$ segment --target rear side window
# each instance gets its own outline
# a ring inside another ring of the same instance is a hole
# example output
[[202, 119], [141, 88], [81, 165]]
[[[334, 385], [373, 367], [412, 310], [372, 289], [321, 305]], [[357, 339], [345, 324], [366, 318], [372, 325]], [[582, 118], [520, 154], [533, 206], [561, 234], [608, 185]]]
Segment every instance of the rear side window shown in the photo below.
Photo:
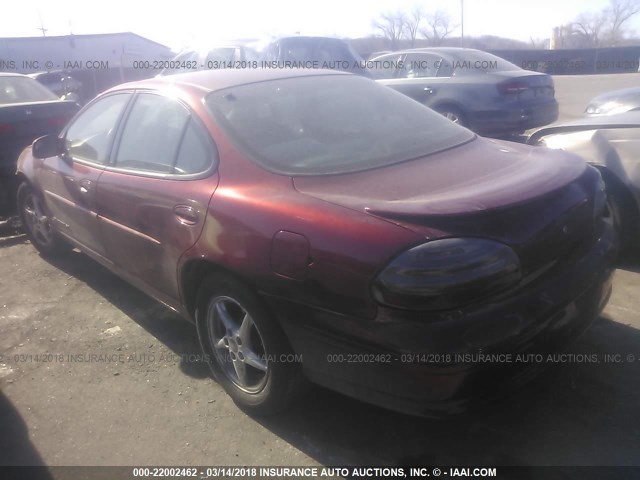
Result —
[[207, 132], [198, 124], [194, 120], [190, 119], [178, 153], [178, 156], [175, 167], [176, 173], [185, 174], [193, 174], [205, 171], [209, 166], [211, 162], [211, 152]]
[[77, 117], [69, 127], [65, 135], [65, 146], [69, 155], [75, 159], [84, 160], [104, 165], [108, 160], [109, 148], [120, 117], [131, 96], [129, 93], [109, 95], [98, 100], [90, 106]]
[[207, 170], [214, 158], [207, 132], [192, 117], [188, 109], [176, 100], [159, 95], [143, 93], [138, 95], [126, 121], [115, 161], [115, 167], [146, 172], [166, 174], [194, 174]]

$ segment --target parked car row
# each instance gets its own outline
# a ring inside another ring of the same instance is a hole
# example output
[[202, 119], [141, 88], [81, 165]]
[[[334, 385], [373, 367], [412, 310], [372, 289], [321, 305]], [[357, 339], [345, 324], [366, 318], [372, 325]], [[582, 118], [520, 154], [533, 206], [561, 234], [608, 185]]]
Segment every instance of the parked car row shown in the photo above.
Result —
[[549, 75], [524, 70], [513, 64], [493, 55], [478, 50], [458, 48], [424, 48], [392, 52], [372, 57], [366, 62], [344, 41], [332, 38], [295, 36], [275, 40], [259, 51], [246, 46], [217, 46], [205, 51], [188, 50], [175, 57], [175, 68], [163, 71], [163, 75], [202, 69], [245, 67], [267, 64], [282, 68], [286, 65], [309, 65], [311, 61], [317, 65], [370, 77], [441, 113], [451, 120], [484, 135], [508, 135], [551, 123], [559, 117], [553, 81]]
[[[87, 104], [59, 134], [41, 137], [22, 153], [18, 166], [18, 209], [31, 242], [44, 255], [55, 255], [75, 247], [195, 323], [203, 351], [215, 377], [239, 406], [258, 414], [274, 413], [298, 399], [310, 381], [381, 406], [420, 415], [457, 410], [529, 380], [543, 364], [471, 361], [479, 355], [553, 353], [563, 348], [589, 326], [609, 299], [616, 243], [601, 174], [575, 154], [480, 137], [397, 91], [361, 76], [332, 71], [225, 69], [162, 77], [112, 88]], [[544, 77], [532, 76], [528, 84], [510, 83], [517, 75], [509, 70], [486, 74], [497, 95], [506, 81], [513, 103], [524, 102], [531, 92], [550, 88]]]

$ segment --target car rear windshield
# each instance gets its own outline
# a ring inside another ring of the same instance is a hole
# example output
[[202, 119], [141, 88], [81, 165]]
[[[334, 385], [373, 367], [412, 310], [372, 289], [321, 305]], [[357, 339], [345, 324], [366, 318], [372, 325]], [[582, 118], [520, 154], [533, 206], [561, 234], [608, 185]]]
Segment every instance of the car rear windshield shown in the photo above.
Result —
[[474, 134], [468, 130], [458, 126], [428, 108], [393, 90], [368, 79], [350, 75], [320, 75], [275, 80], [243, 85], [214, 92], [207, 97], [207, 104], [215, 119], [234, 143], [252, 160], [270, 171], [287, 175], [316, 175], [354, 172], [389, 165], [424, 156], [456, 146], [474, 138]]
[[468, 51], [464, 50], [451, 56], [454, 64], [453, 68], [456, 73], [489, 73], [507, 71], [521, 70], [518, 66], [494, 55], [485, 52], [470, 50]]
[[52, 101], [59, 99], [55, 94], [39, 83], [35, 80], [28, 77], [14, 76], [0, 76], [0, 105], [31, 102]]

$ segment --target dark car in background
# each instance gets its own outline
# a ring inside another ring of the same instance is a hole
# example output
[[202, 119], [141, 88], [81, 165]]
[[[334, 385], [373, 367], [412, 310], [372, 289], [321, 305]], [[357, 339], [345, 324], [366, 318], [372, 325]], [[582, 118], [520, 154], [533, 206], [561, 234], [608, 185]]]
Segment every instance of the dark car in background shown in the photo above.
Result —
[[575, 155], [479, 137], [407, 97], [368, 79], [335, 71], [227, 69], [160, 78], [118, 86], [92, 100], [60, 134], [37, 139], [20, 157], [18, 205], [29, 239], [42, 254], [51, 255], [74, 246], [196, 324], [201, 345], [216, 379], [239, 405], [256, 413], [274, 413], [304, 392], [305, 379], [375, 404], [419, 415], [460, 409], [476, 398], [491, 397], [532, 377], [542, 364], [475, 361], [476, 355], [542, 354], [561, 350], [589, 326], [607, 302], [611, 289], [613, 245], [610, 225], [603, 220], [605, 193], [599, 172]]
[[630, 111], [613, 115], [599, 115], [541, 129], [533, 133], [528, 140], [528, 144], [545, 146], [549, 148], [565, 150], [579, 155], [592, 165], [599, 169], [606, 184], [607, 196], [607, 207], [605, 215], [612, 224], [620, 239], [623, 252], [630, 253], [639, 249], [640, 245], [640, 111]]
[[585, 114], [588, 116], [614, 115], [630, 111], [640, 110], [640, 86], [612, 91], [602, 94], [595, 97], [590, 101], [585, 110]]
[[318, 68], [333, 69], [369, 77], [370, 73], [367, 69], [363, 60], [352, 48], [349, 44], [340, 39], [325, 37], [301, 36], [292, 36], [277, 39], [268, 44], [261, 52], [262, 59], [278, 68], [286, 67], [287, 63], [309, 64], [316, 63]]
[[443, 48], [424, 48], [399, 51], [372, 58], [368, 61], [373, 77], [380, 83], [388, 86], [441, 113], [451, 120], [484, 135], [498, 135], [520, 133], [528, 129], [549, 124], [558, 119], [558, 104], [556, 100], [553, 79], [547, 74], [524, 70], [501, 58], [479, 50], [447, 47]]
[[11, 213], [14, 209], [14, 176], [16, 169], [16, 163], [22, 150], [40, 136], [58, 133], [80, 107], [74, 101], [62, 101], [52, 92], [35, 80], [27, 76], [13, 73], [0, 73], [0, 215], [5, 216]]
[[42, 84], [60, 98], [75, 101], [79, 103], [83, 103], [85, 99], [82, 91], [83, 87], [82, 82], [78, 79], [70, 72], [62, 70], [53, 70], [55, 71], [41, 72], [27, 75]]

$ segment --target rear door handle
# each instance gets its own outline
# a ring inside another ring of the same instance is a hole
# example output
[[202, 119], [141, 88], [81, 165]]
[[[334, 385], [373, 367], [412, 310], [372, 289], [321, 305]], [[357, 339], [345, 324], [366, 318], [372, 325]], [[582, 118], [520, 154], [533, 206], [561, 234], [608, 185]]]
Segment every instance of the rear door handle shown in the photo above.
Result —
[[187, 205], [176, 205], [173, 209], [174, 213], [182, 223], [189, 225], [193, 225], [198, 223], [200, 215], [198, 211], [192, 207]]

